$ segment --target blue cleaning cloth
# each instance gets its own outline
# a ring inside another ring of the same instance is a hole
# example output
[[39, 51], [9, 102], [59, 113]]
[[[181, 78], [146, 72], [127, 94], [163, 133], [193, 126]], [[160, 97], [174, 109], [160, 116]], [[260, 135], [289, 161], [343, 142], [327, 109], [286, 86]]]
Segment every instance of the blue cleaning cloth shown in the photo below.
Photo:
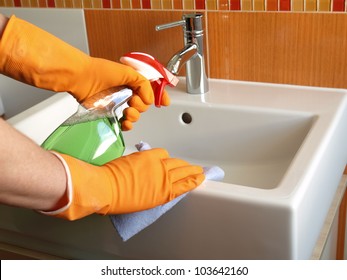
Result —
[[[146, 210], [132, 213], [116, 215], [111, 215], [110, 218], [112, 222], [118, 233], [124, 242], [128, 240], [135, 235], [153, 223], [164, 214], [173, 207], [188, 194], [186, 193], [165, 204]], [[204, 167], [204, 171], [206, 179], [207, 180], [221, 181], [224, 177], [224, 171], [216, 165], [212, 167]], [[146, 142], [141, 142], [135, 146], [140, 151], [150, 149], [150, 146]]]

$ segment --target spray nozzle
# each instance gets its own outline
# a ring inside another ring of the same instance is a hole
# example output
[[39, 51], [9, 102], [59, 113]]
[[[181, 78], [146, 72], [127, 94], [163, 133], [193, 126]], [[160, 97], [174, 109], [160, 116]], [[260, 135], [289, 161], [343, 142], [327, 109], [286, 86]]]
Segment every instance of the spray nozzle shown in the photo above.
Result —
[[154, 92], [155, 100], [155, 105], [160, 108], [163, 93], [165, 86], [168, 85], [172, 87], [176, 86], [179, 81], [177, 77], [170, 72], [159, 62], [153, 57], [147, 54], [139, 52], [131, 52], [121, 57], [120, 60], [123, 64], [130, 66], [150, 81]]

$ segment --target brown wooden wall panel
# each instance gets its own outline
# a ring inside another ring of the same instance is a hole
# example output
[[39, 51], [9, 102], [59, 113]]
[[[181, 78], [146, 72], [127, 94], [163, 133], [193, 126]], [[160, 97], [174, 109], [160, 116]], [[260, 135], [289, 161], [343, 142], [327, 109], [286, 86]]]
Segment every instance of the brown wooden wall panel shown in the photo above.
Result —
[[[208, 55], [206, 61], [208, 65], [208, 73], [210, 77], [250, 81], [347, 88], [347, 80], [346, 76], [347, 66], [347, 14], [341, 13], [308, 13], [236, 12], [208, 11], [206, 21], [207, 28], [206, 32]], [[142, 51], [153, 55], [161, 62], [165, 64], [173, 54], [183, 46], [182, 29], [178, 28], [157, 32], [154, 29], [155, 25], [181, 19], [182, 11], [165, 11], [85, 10], [86, 20], [91, 55], [117, 60], [123, 54], [130, 51]]]
[[347, 68], [347, 56], [346, 52], [347, 42], [347, 14], [307, 13], [236, 13], [208, 12], [208, 27], [210, 58], [210, 73], [211, 77], [253, 81], [295, 84], [346, 88], [347, 84], [346, 72]]

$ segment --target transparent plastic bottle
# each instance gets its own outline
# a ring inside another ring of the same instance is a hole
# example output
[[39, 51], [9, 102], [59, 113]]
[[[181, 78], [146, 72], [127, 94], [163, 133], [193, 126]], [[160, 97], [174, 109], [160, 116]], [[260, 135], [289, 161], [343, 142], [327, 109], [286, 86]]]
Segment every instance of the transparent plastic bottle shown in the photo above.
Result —
[[116, 113], [117, 109], [128, 100], [132, 93], [130, 89], [116, 87], [99, 93], [82, 103], [77, 113], [72, 116], [54, 131], [43, 143], [42, 147], [48, 150], [52, 150], [69, 155], [89, 163], [100, 166], [123, 155], [125, 148], [124, 140], [121, 131], [119, 122]]

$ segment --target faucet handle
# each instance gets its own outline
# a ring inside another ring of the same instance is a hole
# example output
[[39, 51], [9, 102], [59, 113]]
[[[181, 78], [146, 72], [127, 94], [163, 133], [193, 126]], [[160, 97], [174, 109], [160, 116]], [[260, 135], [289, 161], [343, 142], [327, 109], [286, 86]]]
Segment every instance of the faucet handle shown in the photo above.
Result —
[[164, 30], [165, 29], [171, 28], [179, 26], [184, 26], [186, 21], [184, 20], [179, 20], [181, 21], [177, 21], [169, 23], [158, 25], [155, 27], [156, 31]]
[[174, 27], [181, 26], [182, 26], [185, 33], [191, 33], [194, 35], [201, 35], [203, 31], [202, 22], [203, 13], [192, 13], [190, 14], [184, 14], [182, 18], [184, 18], [182, 20], [164, 24], [158, 25], [154, 28], [158, 31]]

